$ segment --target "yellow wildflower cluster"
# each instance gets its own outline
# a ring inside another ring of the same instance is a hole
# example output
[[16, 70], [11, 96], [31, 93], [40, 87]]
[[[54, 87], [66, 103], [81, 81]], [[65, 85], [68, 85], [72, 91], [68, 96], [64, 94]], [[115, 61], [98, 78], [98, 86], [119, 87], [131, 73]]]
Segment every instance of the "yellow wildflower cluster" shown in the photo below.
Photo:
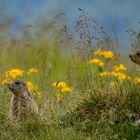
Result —
[[113, 58], [114, 56], [113, 52], [109, 50], [110, 51], [106, 51], [99, 49], [95, 51], [94, 54], [94, 55], [98, 55], [103, 57], [109, 59]]
[[13, 69], [9, 71], [8, 70], [5, 74], [5, 77], [7, 78], [11, 77], [9, 78], [14, 79], [18, 76], [23, 76], [24, 71], [20, 69]]
[[111, 76], [111, 72], [107, 71], [103, 71], [105, 72], [101, 72], [100, 75], [102, 77], [104, 77]]
[[56, 94], [56, 98], [58, 102], [62, 97], [62, 93], [71, 93], [73, 89], [66, 84], [66, 83], [62, 81], [60, 82], [55, 82], [51, 85], [54, 87], [58, 89], [60, 91]]
[[122, 71], [126, 71], [127, 69], [123, 64], [119, 64], [121, 65], [115, 66], [113, 67], [113, 71], [118, 72]]
[[72, 88], [70, 87], [64, 87], [61, 89], [61, 93], [68, 93], [72, 92]]
[[121, 65], [115, 66], [111, 69], [113, 69], [113, 71], [105, 71], [100, 73], [100, 76], [103, 77], [113, 76], [119, 79], [120, 80], [125, 80], [125, 79], [129, 80], [132, 78], [129, 76], [127, 76], [123, 73], [122, 72], [127, 70], [127, 69], [123, 64], [119, 64]]
[[38, 73], [38, 69], [34, 68], [32, 68], [28, 70], [27, 75], [31, 75], [35, 73]]
[[38, 73], [39, 70], [35, 68], [32, 68], [27, 71], [27, 73], [24, 73], [26, 72], [20, 69], [16, 68], [17, 69], [12, 69], [3, 73], [0, 77], [0, 82], [3, 86], [3, 84], [6, 84], [11, 80], [17, 79], [16, 78], [25, 75], [23, 74], [32, 75], [34, 73]]
[[65, 82], [61, 81], [62, 82], [57, 81], [59, 82], [55, 82], [51, 85], [54, 87], [59, 88], [65, 88], [67, 86]]
[[28, 90], [31, 91], [36, 90], [34, 91], [38, 90], [38, 86], [36, 85], [32, 85], [34, 84], [30, 81], [25, 82], [27, 83]]
[[111, 72], [111, 75], [119, 79], [120, 80], [124, 80], [128, 77], [123, 73], [119, 72]]
[[114, 72], [104, 71], [106, 72], [101, 72], [100, 75], [102, 77], [113, 76], [119, 79], [119, 80], [123, 80], [127, 78], [127, 77], [124, 73], [118, 72], [116, 72], [112, 71]]
[[94, 64], [100, 66], [104, 66], [105, 65], [103, 61], [99, 59], [95, 58], [93, 59], [88, 61], [87, 64]]
[[19, 69], [12, 69], [8, 71], [7, 71], [1, 75], [1, 84], [7, 84], [9, 81], [14, 79], [20, 76], [23, 76], [24, 72], [23, 70]]

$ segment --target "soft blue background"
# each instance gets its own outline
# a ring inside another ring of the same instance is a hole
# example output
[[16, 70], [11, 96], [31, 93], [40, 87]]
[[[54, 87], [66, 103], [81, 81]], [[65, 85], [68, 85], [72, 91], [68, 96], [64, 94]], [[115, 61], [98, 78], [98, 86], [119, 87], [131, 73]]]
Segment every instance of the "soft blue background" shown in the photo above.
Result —
[[22, 25], [31, 24], [32, 24], [40, 17], [50, 18], [56, 14], [60, 12], [62, 12], [66, 13], [70, 20], [69, 24], [72, 24], [72, 20], [73, 22], [79, 15], [78, 8], [83, 8], [88, 12], [89, 16], [94, 18], [95, 19], [103, 25], [105, 30], [106, 30], [111, 36], [113, 31], [115, 31], [117, 39], [119, 40], [119, 43], [122, 48], [123, 49], [127, 49], [130, 47], [129, 36], [126, 32], [126, 30], [130, 29], [130, 28], [138, 31], [140, 27], [140, 24], [137, 22], [140, 22], [140, 0], [0, 0], [0, 22], [4, 21], [7, 17], [12, 17], [12, 21], [10, 27], [12, 31], [17, 31], [18, 27]]

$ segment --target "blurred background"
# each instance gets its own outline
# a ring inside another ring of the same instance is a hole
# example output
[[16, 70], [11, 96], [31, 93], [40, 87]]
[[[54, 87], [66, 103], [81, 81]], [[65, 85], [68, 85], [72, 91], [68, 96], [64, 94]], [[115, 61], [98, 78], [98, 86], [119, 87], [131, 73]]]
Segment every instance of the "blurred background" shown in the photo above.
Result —
[[[35, 29], [30, 29], [33, 38], [35, 32], [40, 32], [44, 31], [44, 28], [51, 28], [55, 24], [56, 27], [61, 27], [59, 26], [67, 25], [71, 31], [74, 29], [75, 21], [79, 17], [80, 13], [79, 14], [78, 8], [84, 9], [89, 18], [92, 18], [98, 22], [103, 26], [105, 31], [116, 41], [118, 46], [123, 52], [131, 49], [130, 40], [130, 35], [126, 31], [130, 29], [135, 30], [133, 31], [138, 31], [140, 26], [140, 13], [139, 15], [140, 9], [139, 10], [140, 1], [138, 0], [82, 0], [19, 0], [11, 0], [13, 1], [5, 0], [0, 0], [0, 39], [2, 42], [6, 42], [13, 37], [20, 40], [23, 36], [23, 29], [26, 33], [25, 28], [27, 26], [31, 26]], [[46, 33], [47, 35], [47, 30]]]

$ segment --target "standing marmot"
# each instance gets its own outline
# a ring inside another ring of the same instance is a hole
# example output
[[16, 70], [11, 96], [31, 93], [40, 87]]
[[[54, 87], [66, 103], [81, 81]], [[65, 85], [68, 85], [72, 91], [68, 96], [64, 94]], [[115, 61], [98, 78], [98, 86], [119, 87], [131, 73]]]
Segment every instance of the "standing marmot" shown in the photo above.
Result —
[[12, 97], [11, 101], [10, 118], [13, 120], [21, 120], [26, 118], [30, 116], [37, 116], [38, 112], [38, 107], [34, 100], [32, 96], [29, 92], [26, 84], [24, 81], [15, 80], [8, 83], [8, 87], [13, 94]]

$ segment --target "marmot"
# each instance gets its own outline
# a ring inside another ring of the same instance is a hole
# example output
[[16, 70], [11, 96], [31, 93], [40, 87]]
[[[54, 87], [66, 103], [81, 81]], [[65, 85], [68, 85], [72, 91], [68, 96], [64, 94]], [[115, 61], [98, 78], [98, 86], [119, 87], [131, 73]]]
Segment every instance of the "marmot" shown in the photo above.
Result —
[[140, 51], [135, 52], [137, 53], [131, 54], [129, 56], [133, 62], [139, 65], [140, 63]]
[[38, 114], [38, 107], [33, 98], [31, 94], [28, 90], [27, 85], [24, 81], [14, 80], [12, 81], [7, 84], [8, 86], [8, 87], [13, 94], [11, 100], [10, 116], [10, 120], [11, 119], [16, 121], [17, 120], [22, 120], [30, 116], [37, 116]]
[[[137, 53], [131, 54], [129, 55], [130, 59], [136, 64], [140, 65], [140, 51], [135, 52]], [[135, 125], [140, 125], [140, 115], [138, 114], [136, 114], [134, 118], [135, 119], [134, 122]]]

